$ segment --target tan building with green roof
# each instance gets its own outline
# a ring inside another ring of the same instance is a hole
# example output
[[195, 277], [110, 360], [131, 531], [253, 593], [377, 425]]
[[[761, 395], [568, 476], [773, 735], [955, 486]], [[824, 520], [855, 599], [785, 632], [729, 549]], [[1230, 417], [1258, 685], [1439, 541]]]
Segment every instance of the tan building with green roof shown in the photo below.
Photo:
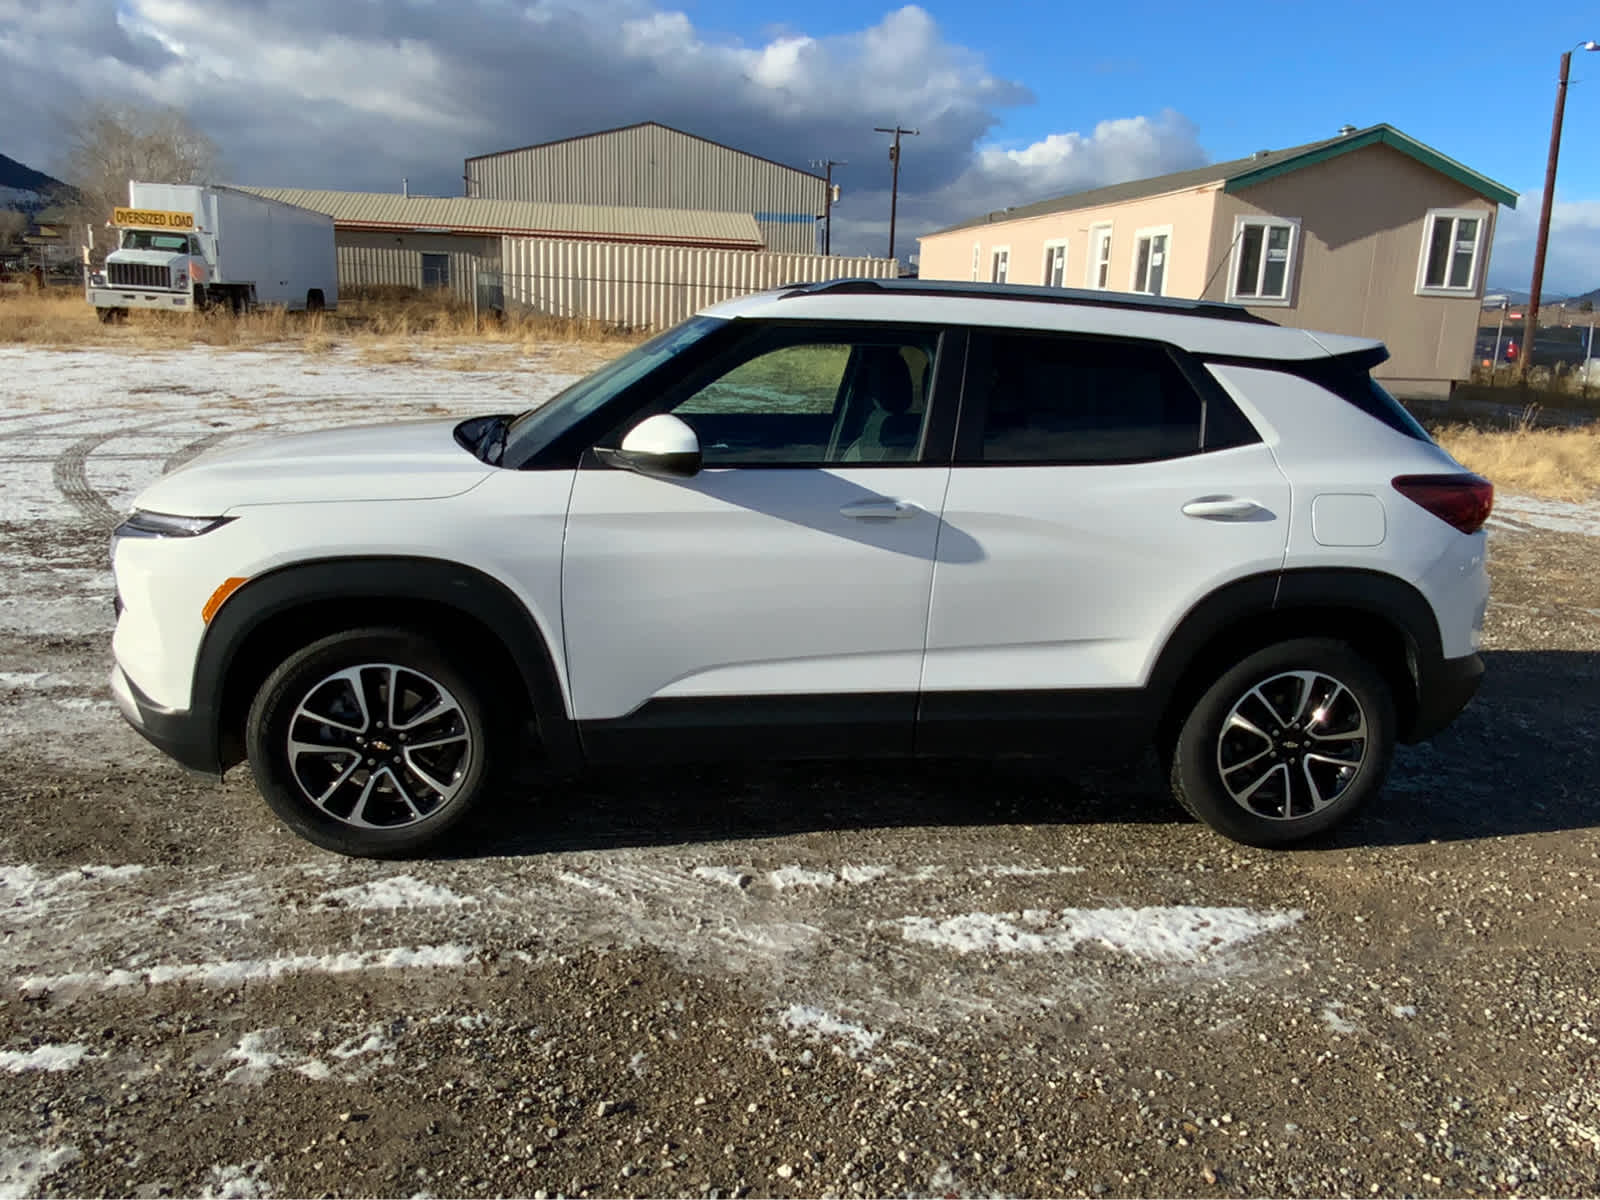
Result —
[[1239, 303], [1279, 323], [1383, 339], [1392, 358], [1374, 372], [1399, 394], [1440, 395], [1469, 375], [1498, 205], [1516, 206], [1516, 193], [1386, 124], [1314, 143], [993, 212], [921, 238], [920, 277], [1137, 292]]

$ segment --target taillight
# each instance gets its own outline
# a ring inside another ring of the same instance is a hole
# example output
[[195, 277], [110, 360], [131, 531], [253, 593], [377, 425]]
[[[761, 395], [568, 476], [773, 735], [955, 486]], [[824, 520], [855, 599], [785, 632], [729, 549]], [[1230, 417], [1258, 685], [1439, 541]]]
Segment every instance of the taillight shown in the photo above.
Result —
[[1430, 475], [1408, 475], [1393, 478], [1392, 485], [1398, 492], [1463, 533], [1476, 533], [1484, 524], [1492, 512], [1494, 489], [1492, 483], [1479, 475], [1468, 473]]

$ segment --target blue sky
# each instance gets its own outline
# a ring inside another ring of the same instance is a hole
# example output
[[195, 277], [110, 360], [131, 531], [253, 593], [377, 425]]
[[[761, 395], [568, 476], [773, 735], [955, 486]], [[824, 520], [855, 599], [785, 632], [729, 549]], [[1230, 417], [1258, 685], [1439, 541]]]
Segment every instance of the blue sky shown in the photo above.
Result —
[[[93, 102], [175, 105], [219, 144], [227, 182], [334, 188], [459, 194], [463, 157], [652, 119], [800, 167], [820, 156], [846, 159], [833, 243], [837, 253], [885, 252], [889, 178], [885, 141], [872, 127], [901, 121], [923, 130], [904, 150], [897, 248], [907, 254], [917, 235], [1007, 205], [1330, 137], [1342, 126], [1388, 122], [1522, 194], [1517, 211], [1502, 211], [1488, 277], [1492, 288], [1527, 287], [1560, 52], [1600, 33], [1600, 5], [1517, 5], [1467, 0], [1443, 7], [1407, 0], [1306, 4], [1291, 0], [1126, 0], [1111, 6], [1032, 0], [930, 0], [917, 4], [828, 0], [782, 5], [733, 0], [0, 0], [0, 151], [46, 171], [59, 167], [58, 118]], [[1600, 161], [1587, 149], [1600, 142], [1600, 54], [1576, 53], [1546, 286], [1550, 294], [1600, 287]]]
[[[1600, 39], [1600, 4], [1519, 5], [1471, 0], [1444, 6], [1405, 0], [1309, 5], [1292, 0], [1209, 3], [1121, 0], [1108, 23], [1105, 7], [1030, 0], [924, 0], [948, 39], [983, 55], [992, 73], [1023, 83], [1037, 102], [1003, 109], [989, 139], [1007, 148], [1023, 147], [1059, 130], [1088, 128], [1101, 120], [1172, 109], [1194, 122], [1199, 143], [1213, 161], [1328, 137], [1346, 122], [1359, 127], [1386, 121], [1522, 194], [1515, 213], [1502, 214], [1507, 249], [1490, 269], [1493, 286], [1527, 287], [1526, 248], [1540, 203], [1560, 54], [1582, 40]], [[1583, 218], [1584, 256], [1570, 245], [1572, 266], [1551, 254], [1547, 285], [1583, 290], [1600, 284], [1600, 157], [1585, 150], [1600, 144], [1600, 53], [1575, 52], [1557, 191], [1567, 213]], [[688, 0], [682, 6], [696, 24], [756, 42], [788, 28], [815, 36], [847, 33], [863, 24], [863, 5], [842, 0], [818, 0], [795, 9], [797, 23], [768, 19], [771, 7], [730, 0]]]

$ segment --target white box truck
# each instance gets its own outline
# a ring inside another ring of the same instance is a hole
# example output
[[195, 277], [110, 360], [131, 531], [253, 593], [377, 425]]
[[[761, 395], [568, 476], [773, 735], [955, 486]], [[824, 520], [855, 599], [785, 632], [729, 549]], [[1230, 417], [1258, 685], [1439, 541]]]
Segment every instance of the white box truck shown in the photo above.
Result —
[[120, 319], [132, 308], [184, 311], [223, 307], [238, 313], [264, 304], [317, 312], [337, 305], [337, 261], [331, 216], [219, 185], [160, 184], [129, 181], [129, 207], [114, 209], [111, 220], [118, 242], [101, 269], [88, 275], [87, 296], [103, 323]]

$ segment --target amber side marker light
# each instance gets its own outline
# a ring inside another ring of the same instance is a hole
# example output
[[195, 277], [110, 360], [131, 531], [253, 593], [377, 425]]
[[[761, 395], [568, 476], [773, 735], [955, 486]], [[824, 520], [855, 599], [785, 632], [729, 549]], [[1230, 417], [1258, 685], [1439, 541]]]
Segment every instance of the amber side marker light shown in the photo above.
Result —
[[229, 596], [247, 581], [247, 577], [230, 577], [217, 587], [203, 607], [201, 613], [203, 622], [208, 624]]

